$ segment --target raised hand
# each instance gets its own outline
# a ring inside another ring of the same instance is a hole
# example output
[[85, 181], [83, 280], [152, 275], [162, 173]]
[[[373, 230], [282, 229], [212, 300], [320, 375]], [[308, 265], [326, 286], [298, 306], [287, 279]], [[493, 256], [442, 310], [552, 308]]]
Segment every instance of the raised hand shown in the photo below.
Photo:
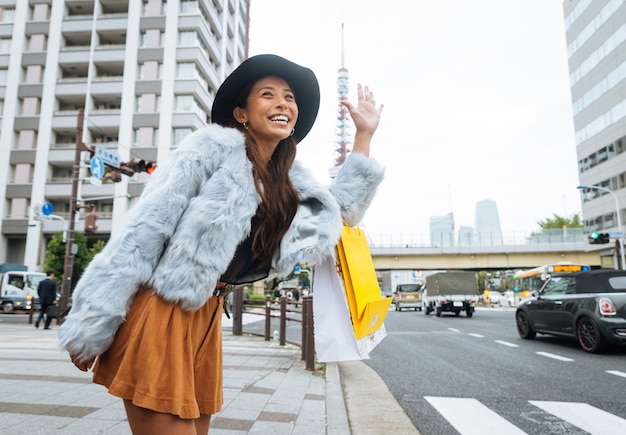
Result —
[[384, 105], [377, 107], [373, 92], [370, 91], [369, 87], [358, 84], [358, 102], [356, 107], [350, 102], [346, 100], [341, 102], [348, 110], [356, 128], [355, 140], [354, 142], [353, 151], [361, 152], [369, 156], [370, 141], [378, 126]]

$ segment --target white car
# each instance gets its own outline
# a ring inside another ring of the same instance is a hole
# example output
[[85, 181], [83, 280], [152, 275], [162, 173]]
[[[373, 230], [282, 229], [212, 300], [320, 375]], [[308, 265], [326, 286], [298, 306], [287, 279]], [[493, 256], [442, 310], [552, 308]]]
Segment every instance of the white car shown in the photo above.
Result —
[[489, 304], [492, 306], [498, 305], [498, 306], [502, 305], [503, 300], [504, 298], [503, 294], [497, 291], [493, 290], [489, 291], [488, 296]]

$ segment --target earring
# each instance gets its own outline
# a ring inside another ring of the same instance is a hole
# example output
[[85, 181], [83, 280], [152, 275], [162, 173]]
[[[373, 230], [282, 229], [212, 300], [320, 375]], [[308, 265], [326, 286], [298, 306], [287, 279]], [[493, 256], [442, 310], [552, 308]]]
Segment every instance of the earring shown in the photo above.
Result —
[[246, 122], [243, 122], [242, 124], [246, 131], [247, 129], [248, 131], [248, 126]]
[[292, 130], [289, 136], [290, 136], [290, 137], [294, 135], [295, 132], [295, 128], [293, 129]]

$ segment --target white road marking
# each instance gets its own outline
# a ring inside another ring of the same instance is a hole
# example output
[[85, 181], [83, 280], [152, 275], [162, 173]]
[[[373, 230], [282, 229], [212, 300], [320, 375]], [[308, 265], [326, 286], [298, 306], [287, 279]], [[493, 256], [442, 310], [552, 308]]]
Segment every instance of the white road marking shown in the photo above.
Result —
[[614, 370], [607, 370], [606, 373], [611, 374], [622, 377], [625, 377], [626, 379], [626, 373], [620, 371]]
[[485, 406], [475, 399], [467, 398], [435, 397], [424, 397], [461, 435], [510, 435], [525, 434], [525, 433], [502, 417]]
[[569, 358], [545, 352], [536, 352], [536, 354], [547, 357], [562, 361], [569, 362], [575, 361], [574, 360]]
[[447, 329], [453, 332], [460, 332], [460, 330], [453, 328], [449, 328]]
[[511, 343], [504, 341], [498, 340], [494, 340], [495, 342], [496, 343], [504, 345], [510, 347], [520, 347], [516, 344]]
[[595, 435], [613, 435], [626, 433], [626, 420], [590, 405], [584, 403], [566, 402], [529, 401], [532, 405], [536, 406], [581, 429]]
[[476, 333], [468, 333], [468, 335], [479, 338], [484, 338], [484, 336]]

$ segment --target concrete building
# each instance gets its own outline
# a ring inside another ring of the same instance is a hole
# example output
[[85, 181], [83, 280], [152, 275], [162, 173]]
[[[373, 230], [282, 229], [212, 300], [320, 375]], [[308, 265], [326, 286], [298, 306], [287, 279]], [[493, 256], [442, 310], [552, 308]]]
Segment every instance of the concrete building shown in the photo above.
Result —
[[477, 202], [475, 206], [475, 220], [474, 224], [475, 232], [475, 240], [480, 245], [501, 245], [503, 241], [502, 233], [497, 205], [494, 200], [483, 200]]
[[[585, 233], [590, 233], [594, 231], [608, 232], [618, 230], [619, 224], [624, 222], [624, 207], [626, 203], [626, 105], [626, 14], [626, 3], [621, 0], [565, 0], [563, 4], [577, 155], [580, 184], [593, 187], [582, 189], [582, 210]], [[602, 251], [604, 267], [612, 267], [615, 255], [614, 242], [606, 245], [597, 245]]]
[[[163, 163], [183, 137], [210, 122], [210, 110], [215, 93], [223, 79], [247, 57], [249, 13], [249, 0], [0, 0], [0, 188], [0, 213], [1, 219], [0, 262], [25, 264], [32, 269], [41, 268], [47, 240], [68, 225], [76, 140], [90, 147], [100, 146], [114, 158], [126, 163], [134, 158]], [[122, 224], [124, 215], [140, 194], [148, 174], [142, 173], [114, 182], [104, 179], [101, 186], [89, 182], [89, 153], [83, 153], [77, 205], [94, 204], [98, 217], [97, 230], [89, 240], [106, 239]], [[76, 231], [83, 231], [85, 210], [81, 208], [75, 225]], [[52, 218], [42, 220], [37, 217], [44, 205]], [[82, 127], [78, 121], [79, 109], [85, 109]]]
[[455, 246], [455, 231], [454, 214], [451, 212], [444, 215], [438, 216], [431, 216], [429, 224], [431, 245], [435, 247]]

